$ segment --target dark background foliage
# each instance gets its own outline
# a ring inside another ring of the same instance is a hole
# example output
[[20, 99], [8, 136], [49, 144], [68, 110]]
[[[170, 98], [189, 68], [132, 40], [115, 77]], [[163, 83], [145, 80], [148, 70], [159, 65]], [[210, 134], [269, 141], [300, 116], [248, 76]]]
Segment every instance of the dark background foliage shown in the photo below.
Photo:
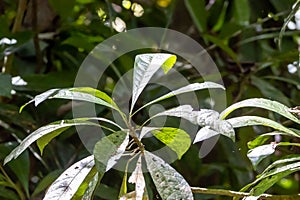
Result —
[[[122, 7], [122, 1], [98, 0], [22, 0], [16, 1], [0, 0], [0, 64], [2, 71], [0, 75], [0, 161], [17, 145], [17, 143], [38, 127], [59, 119], [71, 117], [71, 106], [65, 100], [53, 100], [45, 102], [38, 107], [29, 106], [20, 114], [18, 109], [35, 95], [51, 88], [72, 87], [78, 68], [89, 52], [99, 43], [118, 33], [107, 24], [119, 16], [126, 24], [127, 30], [139, 27], [163, 27], [173, 29], [188, 35], [197, 41], [208, 51], [221, 72], [226, 89], [228, 105], [241, 100], [254, 97], [262, 97], [278, 101], [290, 107], [299, 105], [300, 93], [300, 70], [297, 63], [299, 56], [298, 48], [299, 38], [299, 30], [285, 30], [279, 47], [279, 35], [285, 19], [291, 11], [295, 0], [266, 0], [262, 1], [242, 0], [136, 0], [145, 9], [142, 17], [134, 17], [133, 12]], [[78, 138], [75, 129], [71, 129], [51, 142], [41, 157], [36, 146], [33, 146], [18, 159], [0, 168], [0, 199], [40, 199], [49, 185], [60, 173], [74, 162], [88, 154]], [[262, 127], [250, 127], [237, 130], [237, 143], [222, 137], [209, 155], [202, 159], [198, 159], [199, 145], [193, 145], [182, 159], [172, 164], [186, 179], [191, 186], [197, 186], [238, 190], [254, 179], [256, 174], [246, 156], [248, 142], [267, 129]], [[99, 85], [100, 89], [110, 94], [119, 77], [133, 67], [133, 56], [144, 51], [137, 51], [125, 55], [115, 61], [113, 66], [107, 70]], [[104, 178], [96, 193], [96, 199], [116, 199], [122, 178], [122, 173], [111, 170]], [[299, 192], [299, 174], [297, 173], [283, 179], [273, 186], [269, 192], [276, 194], [293, 194]], [[299, 148], [280, 148], [274, 155], [264, 160], [258, 171], [262, 170], [272, 161], [286, 154], [299, 153]], [[278, 116], [258, 109], [244, 109], [233, 114], [238, 115], [253, 113], [286, 123]], [[145, 102], [165, 92], [163, 89], [154, 89], [149, 87], [142, 98]], [[193, 82], [204, 81], [190, 69], [183, 68], [181, 72]], [[21, 76], [28, 84], [23, 86], [11, 84], [11, 77]], [[204, 94], [199, 96], [200, 107], [208, 107]], [[222, 197], [207, 195], [198, 195], [199, 199], [217, 199]], [[4, 43], [4, 38], [17, 40], [15, 44]], [[99, 116], [107, 115], [107, 111], [99, 107]], [[100, 9], [105, 12], [106, 18], [98, 15]], [[165, 106], [172, 105], [173, 101], [167, 101]], [[148, 195], [155, 197], [156, 192], [153, 188], [153, 194]], [[288, 71], [288, 66], [296, 72]]]

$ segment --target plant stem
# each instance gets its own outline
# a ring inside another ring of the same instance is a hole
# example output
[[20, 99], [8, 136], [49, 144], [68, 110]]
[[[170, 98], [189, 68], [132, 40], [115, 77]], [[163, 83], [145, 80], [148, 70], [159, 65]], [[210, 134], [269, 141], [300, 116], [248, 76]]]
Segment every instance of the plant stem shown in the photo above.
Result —
[[[251, 196], [251, 194], [246, 192], [240, 192], [222, 189], [212, 189], [196, 187], [191, 187], [191, 189], [193, 193], [208, 194], [218, 195], [234, 197], [238, 198], [242, 198]], [[277, 195], [265, 194], [261, 194], [259, 198], [261, 200], [270, 200], [268, 199], [277, 200], [286, 200], [299, 199], [300, 197], [300, 195]]]
[[5, 171], [2, 166], [2, 163], [0, 166], [0, 171], [2, 172], [6, 179], [9, 184], [10, 184], [11, 188], [13, 188], [17, 193], [21, 200], [25, 200], [26, 199], [21, 189], [22, 188], [17, 187], [19, 186], [17, 185], [13, 182]]

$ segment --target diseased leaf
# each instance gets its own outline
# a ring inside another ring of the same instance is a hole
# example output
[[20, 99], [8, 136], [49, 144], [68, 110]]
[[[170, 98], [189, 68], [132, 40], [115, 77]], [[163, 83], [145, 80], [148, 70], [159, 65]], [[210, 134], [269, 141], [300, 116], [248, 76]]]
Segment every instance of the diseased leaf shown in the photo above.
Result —
[[72, 199], [72, 198], [84, 180], [93, 168], [94, 164], [94, 156], [89, 156], [74, 164], [61, 174], [56, 180], [49, 188], [44, 198], [44, 200], [67, 200]]
[[37, 106], [44, 101], [48, 99], [60, 99], [77, 100], [84, 101], [101, 105], [117, 110], [119, 112], [121, 112], [115, 102], [106, 94], [105, 93], [95, 89], [86, 87], [81, 87], [83, 88], [79, 88], [57, 89], [52, 89], [45, 92], [36, 96], [30, 101], [24, 105], [20, 108], [20, 112], [22, 111], [25, 106], [33, 102], [35, 103], [35, 106]]
[[59, 131], [67, 130], [65, 129], [72, 126], [90, 125], [88, 126], [99, 126], [101, 125], [95, 123], [89, 122], [87, 118], [83, 118], [81, 119], [67, 120], [63, 120], [56, 122], [50, 124], [42, 127], [33, 132], [29, 135], [21, 142], [19, 146], [14, 149], [4, 160], [4, 164], [8, 163], [9, 161], [16, 158], [27, 148], [34, 142], [40, 138], [50, 133], [55, 132], [56, 135]]
[[72, 198], [72, 200], [78, 200], [87, 199], [87, 200], [91, 199], [91, 197], [96, 186], [98, 181], [98, 176], [96, 166], [94, 165], [90, 171], [86, 176], [85, 178], [82, 182], [78, 188], [76, 192]]
[[200, 109], [200, 111], [193, 111], [193, 108], [189, 105], [182, 105], [162, 112], [155, 115], [151, 117], [151, 119], [158, 116], [162, 116], [164, 115], [169, 116], [180, 117], [185, 119], [189, 121], [194, 124], [196, 124], [203, 127], [198, 133], [194, 142], [194, 143], [207, 139], [216, 135], [221, 134], [230, 138], [234, 141], [235, 141], [235, 133], [233, 128], [230, 123], [229, 123], [225, 120], [220, 120], [219, 117], [219, 113], [213, 110], [209, 109]]
[[176, 61], [176, 56], [174, 55], [162, 53], [157, 53], [155, 54], [141, 54], [136, 56], [134, 66], [133, 83], [132, 100], [131, 104], [130, 113], [132, 113], [133, 108], [139, 96], [147, 84], [156, 71], [161, 67], [163, 68], [166, 73], [175, 63]]
[[163, 200], [181, 199], [188, 200], [194, 200], [193, 195], [191, 189], [189, 185], [183, 177], [179, 173], [163, 160], [159, 157], [145, 150], [144, 154], [147, 166], [147, 168], [150, 174], [158, 192]]
[[258, 125], [267, 126], [277, 130], [282, 131], [289, 134], [289, 135], [297, 137], [300, 137], [300, 135], [299, 135], [290, 129], [289, 129], [282, 125], [272, 120], [266, 118], [255, 116], [243, 116], [241, 117], [237, 117], [226, 120], [235, 128], [238, 128], [248, 126], [253, 126]]
[[191, 140], [189, 135], [183, 130], [176, 128], [165, 127], [157, 130], [152, 130], [151, 133], [159, 140], [170, 148], [177, 154], [179, 160], [180, 158], [181, 160], [182, 155], [188, 150], [191, 144]]
[[205, 89], [221, 89], [225, 90], [224, 86], [213, 82], [204, 82], [202, 83], [193, 83], [175, 90], [164, 95], [150, 102], [149, 102], [140, 108], [139, 107], [138, 111], [150, 105], [158, 102], [172, 97], [177, 95], [189, 92]]
[[96, 163], [97, 168], [100, 173], [105, 172], [112, 168], [117, 162], [117, 161], [122, 155], [125, 151], [127, 145], [129, 141], [129, 134], [123, 131], [117, 131], [105, 137], [104, 137], [96, 143], [94, 149], [93, 153], [95, 157]]
[[198, 131], [194, 140], [193, 143], [194, 144], [201, 141], [205, 140], [217, 135], [220, 135], [220, 133], [218, 133], [218, 132], [211, 129], [210, 128], [209, 126], [206, 126], [202, 128]]
[[259, 146], [255, 148], [248, 151], [247, 156], [250, 160], [255, 170], [257, 166], [263, 159], [272, 154], [275, 152], [276, 144], [270, 143], [272, 144], [270, 144]]
[[142, 165], [141, 154], [137, 162], [136, 167], [132, 174], [129, 178], [128, 182], [130, 183], [134, 183], [135, 185], [135, 192], [136, 196], [135, 199], [138, 200], [143, 200], [143, 197], [146, 183], [145, 182], [144, 175], [143, 177]]
[[261, 98], [255, 98], [251, 99], [248, 99], [234, 104], [225, 109], [221, 114], [220, 112], [220, 117], [221, 119], [225, 119], [230, 113], [237, 109], [246, 107], [250, 107], [261, 108], [269, 110], [277, 113], [299, 124], [300, 124], [300, 120], [292, 114], [289, 112], [289, 108], [286, 106], [280, 103], [279, 102]]

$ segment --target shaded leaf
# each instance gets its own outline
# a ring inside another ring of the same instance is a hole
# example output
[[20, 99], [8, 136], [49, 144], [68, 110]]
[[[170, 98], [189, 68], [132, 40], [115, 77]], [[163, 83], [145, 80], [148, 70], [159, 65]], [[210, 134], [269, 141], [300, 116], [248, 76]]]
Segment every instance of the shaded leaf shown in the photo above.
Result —
[[124, 152], [129, 141], [129, 134], [123, 131], [117, 131], [105, 137], [104, 137], [96, 143], [94, 149], [93, 153], [95, 157], [96, 163], [97, 168], [100, 173], [103, 173], [107, 171], [113, 167], [117, 162], [117, 160], [121, 157]]
[[11, 97], [12, 85], [11, 75], [3, 73], [0, 73], [0, 96]]
[[243, 25], [245, 26], [249, 24], [250, 16], [250, 6], [248, 2], [248, 0], [234, 0], [234, 13], [233, 11], [234, 18], [239, 25]]
[[145, 182], [144, 175], [143, 177], [142, 165], [141, 154], [137, 161], [136, 167], [131, 176], [129, 177], [128, 182], [130, 183], [134, 183], [135, 185], [135, 195], [136, 193], [135, 199], [138, 200], [142, 200], [145, 188], [146, 183]]
[[49, 174], [44, 177], [43, 178], [38, 184], [35, 188], [35, 189], [31, 196], [34, 197], [38, 195], [40, 193], [48, 188], [59, 176], [62, 172], [62, 170], [56, 170], [49, 173]]
[[255, 170], [257, 166], [263, 159], [272, 154], [275, 152], [276, 144], [271, 143], [271, 144], [264, 145], [256, 147], [255, 148], [248, 151], [247, 156], [250, 160]]
[[170, 148], [177, 154], [179, 160], [180, 158], [181, 160], [182, 155], [188, 150], [191, 144], [191, 140], [189, 135], [183, 130], [177, 128], [173, 128], [166, 127], [156, 130], [152, 130], [151, 133], [159, 140]]
[[277, 130], [282, 131], [289, 134], [289, 135], [297, 137], [300, 137], [298, 134], [282, 125], [272, 120], [266, 118], [255, 116], [244, 116], [240, 117], [237, 117], [226, 120], [235, 128], [238, 128], [248, 126], [253, 126], [258, 125], [267, 126]]
[[89, 122], [87, 118], [83, 118], [81, 119], [67, 120], [63, 120], [56, 122], [50, 124], [45, 126], [41, 127], [29, 135], [22, 141], [18, 147], [17, 147], [5, 158], [4, 163], [5, 164], [11, 160], [16, 158], [27, 148], [34, 142], [40, 138], [54, 131], [56, 135], [61, 129], [61, 131], [66, 130], [67, 127], [83, 125], [95, 126], [99, 126], [101, 125], [95, 123]]
[[189, 92], [205, 89], [221, 89], [225, 90], [224, 86], [221, 85], [213, 82], [205, 82], [201, 83], [196, 83], [190, 84], [186, 86], [180, 88], [166, 94], [150, 102], [149, 102], [143, 106], [139, 109], [137, 110], [140, 110], [154, 103], [156, 103], [163, 100], [170, 98], [177, 95]]
[[93, 168], [94, 164], [94, 156], [89, 156], [74, 164], [61, 174], [58, 178], [49, 188], [44, 198], [44, 200], [65, 200], [72, 199], [72, 198], [86, 177], [90, 172]]
[[194, 200], [193, 195], [191, 189], [189, 185], [183, 177], [179, 173], [163, 160], [157, 156], [145, 150], [144, 154], [148, 170], [156, 187], [156, 188], [160, 195], [163, 200], [179, 199], [190, 200]]
[[141, 54], [136, 56], [134, 66], [133, 83], [132, 100], [130, 112], [131, 113], [136, 102], [139, 96], [147, 84], [156, 71], [161, 67], [163, 68], [166, 73], [175, 63], [176, 61], [176, 56], [174, 55], [162, 53], [157, 53], [155, 54]]
[[221, 119], [225, 119], [230, 113], [237, 109], [247, 107], [253, 107], [266, 109], [277, 113], [299, 124], [300, 124], [300, 120], [292, 114], [289, 112], [289, 108], [286, 106], [280, 103], [279, 102], [261, 98], [254, 98], [252, 99], [248, 99], [234, 104], [225, 109], [220, 115]]
[[207, 12], [205, 8], [205, 2], [203, 1], [185, 0], [185, 5], [191, 17], [199, 32], [200, 33], [202, 33], [206, 31], [207, 21]]
[[264, 96], [275, 100], [283, 103], [284, 104], [289, 106], [290, 104], [289, 98], [286, 97], [283, 92], [282, 92], [277, 88], [268, 82], [260, 78], [253, 76], [251, 76], [251, 83], [259, 89]]

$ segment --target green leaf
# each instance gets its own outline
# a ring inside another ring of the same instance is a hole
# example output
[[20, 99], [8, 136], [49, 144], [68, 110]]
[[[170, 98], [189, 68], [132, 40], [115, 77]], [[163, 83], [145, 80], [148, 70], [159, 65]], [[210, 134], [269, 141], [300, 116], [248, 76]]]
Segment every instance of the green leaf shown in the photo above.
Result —
[[0, 96], [11, 97], [12, 86], [11, 75], [2, 73], [0, 73]]
[[163, 160], [159, 157], [145, 150], [144, 154], [147, 166], [147, 168], [150, 174], [158, 192], [163, 200], [171, 199], [175, 199], [194, 200], [193, 195], [191, 189], [189, 185], [183, 177], [179, 173]]
[[157, 130], [152, 130], [151, 133], [159, 140], [170, 148], [177, 154], [179, 160], [182, 156], [188, 150], [191, 144], [191, 140], [189, 135], [183, 130], [176, 128], [165, 127]]
[[215, 32], [219, 31], [222, 28], [225, 21], [227, 11], [228, 5], [229, 4], [228, 1], [225, 1], [223, 5], [223, 7], [218, 19], [217, 23], [213, 26], [212, 31]]
[[32, 193], [31, 198], [35, 197], [43, 191], [47, 189], [59, 176], [63, 171], [61, 170], [56, 170], [51, 172], [42, 179], [35, 188], [34, 192]]
[[[75, 194], [73, 195], [72, 200], [80, 200], [84, 199], [83, 197], [85, 196], [86, 199], [90, 199], [92, 198], [87, 198], [92, 196], [93, 192], [98, 181], [97, 169], [94, 165], [88, 174], [87, 174], [85, 178], [82, 182], [80, 186], [78, 188]], [[95, 179], [97, 180], [94, 180]], [[97, 183], [94, 183], [95, 182]]]
[[[101, 126], [98, 124], [87, 121], [89, 119], [87, 118], [83, 118], [81, 119], [67, 120], [63, 120], [56, 122], [50, 124], [42, 127], [33, 132], [29, 135], [22, 141], [18, 147], [17, 147], [5, 158], [4, 163], [5, 164], [12, 160], [13, 159], [17, 158], [20, 154], [34, 142], [40, 138], [46, 135], [55, 131], [55, 134], [59, 132], [61, 129], [66, 130], [66, 127], [77, 126], [82, 125], [97, 126]], [[41, 147], [43, 147], [46, 145], [41, 143]]]
[[272, 154], [275, 152], [276, 144], [266, 144], [268, 145], [264, 145], [256, 147], [255, 148], [248, 151], [247, 156], [250, 160], [255, 170], [257, 166], [263, 159]]
[[300, 120], [292, 114], [289, 112], [289, 108], [286, 106], [280, 103], [279, 102], [261, 98], [254, 98], [252, 99], [248, 99], [234, 104], [225, 109], [220, 115], [221, 120], [222, 119], [225, 119], [230, 113], [237, 109], [246, 107], [250, 107], [261, 108], [269, 110], [277, 113], [299, 124], [300, 124]]
[[272, 132], [260, 135], [253, 140], [248, 142], [247, 145], [249, 149], [252, 149], [258, 146], [262, 145], [269, 140], [272, 136], [279, 135], [289, 135], [283, 132], [273, 131], [275, 132]]
[[97, 173], [96, 172], [95, 176], [93, 176], [88, 185], [82, 198], [80, 199], [84, 200], [88, 200], [93, 199], [93, 198], [95, 191], [97, 188], [99, 181], [99, 174]]
[[193, 111], [193, 108], [189, 105], [182, 105], [162, 112], [155, 115], [151, 117], [151, 119], [158, 116], [164, 116], [162, 115], [169, 116], [180, 117], [185, 119], [189, 121], [194, 124], [204, 127], [205, 128], [200, 129], [195, 138], [194, 143], [207, 139], [216, 135], [217, 135], [221, 134], [230, 138], [234, 141], [235, 141], [235, 133], [233, 128], [230, 123], [229, 123], [225, 120], [220, 120], [219, 117], [219, 113], [213, 110], [209, 109], [200, 109], [200, 111]]
[[135, 113], [144, 108], [146, 108], [145, 107], [158, 102], [172, 97], [177, 95], [189, 92], [205, 89], [221, 89], [225, 90], [224, 86], [221, 85], [213, 82], [204, 82], [202, 83], [196, 83], [190, 84], [181, 88], [177, 89], [162, 96], [150, 102], [149, 102], [137, 110]]
[[48, 99], [60, 99], [77, 100], [89, 102], [108, 107], [116, 110], [120, 112], [119, 108], [117, 106], [113, 100], [106, 94], [105, 93], [95, 89], [86, 87], [82, 87], [84, 88], [79, 88], [59, 89], [52, 89], [45, 92], [36, 96], [30, 101], [24, 105], [20, 108], [20, 113], [24, 107], [29, 104], [33, 102], [35, 103], [35, 106], [37, 106], [44, 101]]
[[162, 53], [157, 53], [155, 54], [141, 54], [136, 56], [134, 66], [133, 83], [132, 100], [131, 104], [130, 113], [132, 113], [133, 108], [139, 96], [148, 83], [151, 78], [157, 70], [161, 67], [163, 68], [166, 73], [175, 63], [176, 61], [176, 56], [174, 55]]
[[263, 95], [269, 98], [273, 99], [282, 103], [289, 106], [290, 104], [290, 102], [288, 98], [277, 88], [268, 82], [260, 78], [253, 76], [251, 76], [251, 83], [259, 89]]
[[243, 25], [244, 26], [249, 25], [250, 15], [250, 6], [248, 2], [248, 0], [234, 0], [234, 12], [233, 16], [235, 20], [239, 25]]
[[207, 23], [207, 12], [205, 8], [205, 1], [185, 0], [185, 5], [191, 17], [199, 32], [200, 33], [202, 33], [206, 31]]
[[129, 134], [123, 131], [117, 131], [105, 137], [104, 137], [96, 143], [94, 149], [93, 153], [95, 157], [96, 165], [97, 168], [100, 174], [104, 173], [113, 167], [117, 162], [117, 161], [122, 155], [125, 151], [127, 145], [129, 141]]
[[0, 197], [1, 199], [10, 200], [15, 200], [19, 199], [18, 195], [11, 190], [11, 189], [4, 187], [0, 187]]
[[299, 135], [290, 129], [289, 129], [282, 125], [272, 120], [265, 118], [257, 116], [244, 116], [240, 117], [237, 117], [226, 120], [235, 128], [238, 128], [248, 126], [253, 126], [258, 125], [267, 126], [277, 130], [282, 131], [292, 136], [299, 137], [300, 137], [300, 135]]
[[60, 200], [58, 199], [68, 200], [72, 199], [72, 198], [85, 179], [93, 168], [95, 163], [94, 162], [94, 156], [89, 156], [74, 164], [62, 173], [49, 188], [44, 198], [44, 200], [53, 200], [55, 199]]

